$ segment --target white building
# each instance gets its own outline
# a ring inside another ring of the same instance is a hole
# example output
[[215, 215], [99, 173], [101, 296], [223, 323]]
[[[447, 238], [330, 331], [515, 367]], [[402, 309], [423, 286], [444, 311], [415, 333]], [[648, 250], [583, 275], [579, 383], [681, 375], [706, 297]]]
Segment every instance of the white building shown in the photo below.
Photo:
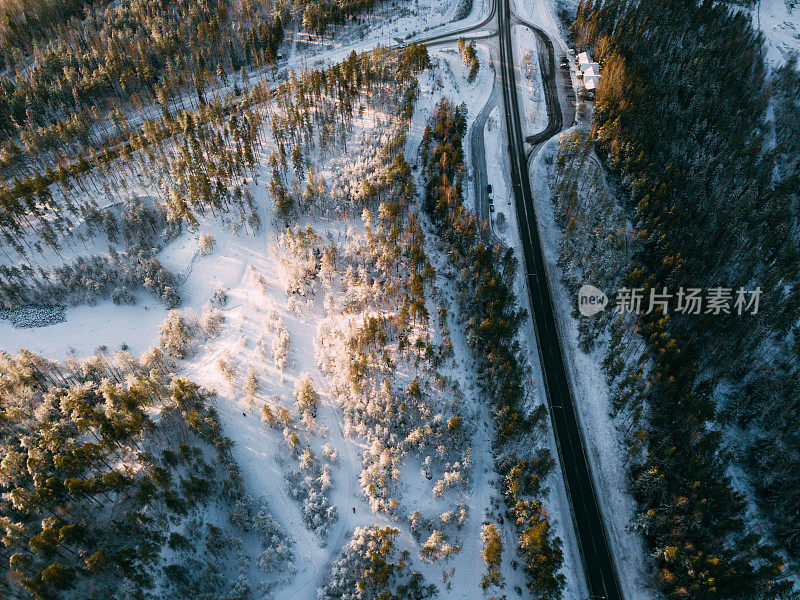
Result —
[[590, 92], [594, 92], [599, 84], [600, 74], [600, 67], [598, 63], [593, 61], [592, 58], [588, 52], [583, 52], [578, 55], [578, 60], [580, 67], [580, 74], [583, 80], [583, 84], [585, 89]]
[[584, 77], [600, 77], [600, 69], [599, 64], [595, 62], [591, 62], [586, 64], [586, 66], [582, 68], [582, 74]]

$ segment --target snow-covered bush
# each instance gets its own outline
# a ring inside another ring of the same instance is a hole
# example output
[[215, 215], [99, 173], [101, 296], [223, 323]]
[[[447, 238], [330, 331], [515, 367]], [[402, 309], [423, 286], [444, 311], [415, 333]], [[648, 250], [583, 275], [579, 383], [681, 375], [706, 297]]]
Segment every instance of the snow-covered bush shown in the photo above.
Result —
[[310, 375], [306, 372], [296, 382], [294, 390], [294, 396], [296, 404], [301, 415], [309, 414], [313, 417], [316, 417], [318, 401], [318, 395], [313, 385]]
[[455, 525], [456, 529], [460, 529], [468, 519], [469, 509], [467, 505], [463, 503], [459, 503], [454, 509], [443, 512], [438, 516], [443, 525]]
[[299, 436], [296, 431], [291, 430], [288, 426], [283, 429], [283, 436], [288, 446], [295, 456], [300, 456], [300, 440]]
[[339, 458], [338, 453], [329, 443], [325, 443], [322, 447], [322, 451], [323, 455], [329, 462], [333, 463], [337, 463]]
[[[293, 415], [285, 407], [281, 406], [276, 409], [266, 403], [262, 409], [262, 423], [279, 430], [287, 429], [292, 430], [295, 426], [295, 420]], [[280, 406], [280, 400], [276, 398], [275, 403]]]
[[436, 560], [448, 558], [460, 550], [460, 546], [449, 543], [444, 535], [440, 531], [435, 529], [431, 533], [425, 542], [421, 547], [420, 552], [421, 557], [428, 560]]
[[443, 476], [435, 485], [433, 489], [433, 496], [438, 497], [444, 493], [444, 491], [452, 487], [463, 484], [463, 479], [460, 471], [446, 471]]
[[268, 283], [266, 277], [252, 265], [250, 265], [250, 270], [253, 280], [264, 295], [268, 295]]
[[356, 528], [352, 539], [342, 550], [340, 558], [333, 564], [330, 576], [325, 586], [319, 590], [318, 599], [325, 600], [347, 598], [351, 600], [366, 600], [376, 598], [401, 597], [408, 600], [423, 600], [435, 596], [438, 591], [435, 585], [425, 583], [424, 577], [418, 572], [410, 570], [407, 550], [399, 551], [395, 543], [399, 530], [389, 526], [383, 527], [372, 525], [366, 528]]
[[437, 559], [446, 558], [460, 550], [460, 545], [450, 541], [461, 528], [468, 518], [469, 513], [468, 506], [460, 502], [455, 508], [444, 512], [437, 519], [426, 516], [419, 509], [409, 514], [408, 518], [411, 532], [415, 540], [421, 544], [420, 556], [427, 559]]
[[217, 365], [220, 372], [229, 384], [233, 385], [236, 375], [236, 363], [230, 352], [226, 351], [217, 361]]
[[122, 304], [135, 304], [135, 297], [125, 285], [121, 287], [115, 288], [111, 295], [112, 302], [117, 305]]
[[281, 254], [281, 260], [287, 270], [286, 292], [290, 295], [306, 296], [312, 292], [312, 287], [321, 267], [322, 250], [319, 237], [309, 225], [304, 228], [299, 226], [292, 228], [288, 228], [281, 233], [279, 243], [287, 251]]
[[216, 245], [216, 241], [213, 236], [204, 232], [199, 235], [198, 244], [198, 251], [199, 255], [204, 256], [210, 254], [214, 249]]
[[302, 503], [302, 514], [307, 527], [318, 534], [324, 544], [331, 525], [337, 521], [339, 517], [337, 507], [331, 505], [325, 493], [332, 485], [332, 481], [329, 464], [320, 465], [310, 448], [306, 447], [299, 457], [299, 469], [290, 471], [284, 475], [289, 496]]
[[286, 533], [274, 519], [271, 515], [265, 502], [259, 511], [253, 518], [254, 529], [261, 541], [263, 550], [258, 560], [258, 568], [265, 573], [270, 573], [278, 564], [285, 563], [287, 570], [291, 572], [294, 568], [292, 563], [293, 553], [290, 542]]
[[220, 311], [216, 309], [211, 309], [204, 313], [201, 318], [202, 327], [205, 329], [207, 338], [217, 337], [222, 331], [225, 320], [224, 314]]
[[245, 391], [246, 397], [249, 402], [253, 402], [261, 389], [261, 383], [256, 370], [251, 364], [248, 368], [245, 384]]
[[73, 262], [57, 266], [50, 270], [31, 271], [29, 267], [5, 266], [0, 274], [0, 306], [11, 309], [34, 305], [46, 306], [87, 303], [94, 304], [98, 298], [116, 297], [117, 302], [127, 302], [129, 297], [124, 290], [147, 289], [162, 301], [168, 309], [179, 305], [180, 298], [176, 291], [176, 281], [173, 275], [164, 268], [149, 249], [118, 253], [112, 249], [108, 256], [94, 255], [79, 258]]
[[364, 453], [362, 463], [363, 467], [360, 476], [360, 484], [373, 512], [388, 511], [397, 504], [391, 496], [400, 476], [400, 466], [402, 462], [402, 451], [394, 446], [384, 444], [381, 440], [376, 438], [373, 443]]
[[190, 353], [193, 340], [193, 335], [195, 328], [195, 324], [190, 320], [186, 318], [178, 311], [172, 310], [165, 321], [159, 326], [159, 342], [161, 347], [171, 356], [181, 359], [186, 357]]
[[220, 287], [216, 287], [211, 298], [211, 304], [218, 308], [226, 305], [227, 301], [227, 293], [224, 289]]
[[290, 341], [289, 332], [280, 316], [276, 310], [271, 310], [268, 314], [264, 324], [267, 331], [273, 334], [272, 349], [272, 354], [275, 365], [279, 371], [283, 371], [287, 366]]
[[158, 242], [162, 243], [172, 237], [176, 232], [169, 231], [165, 214], [157, 205], [149, 205], [137, 198], [130, 197], [123, 204], [119, 219], [123, 237], [127, 249], [134, 250], [152, 249]]
[[503, 544], [499, 527], [493, 523], [483, 525], [481, 535], [481, 539], [483, 543], [483, 556], [487, 566], [487, 570], [482, 579], [481, 586], [484, 590], [493, 585], [495, 586], [502, 587], [504, 578], [500, 569], [503, 549]]

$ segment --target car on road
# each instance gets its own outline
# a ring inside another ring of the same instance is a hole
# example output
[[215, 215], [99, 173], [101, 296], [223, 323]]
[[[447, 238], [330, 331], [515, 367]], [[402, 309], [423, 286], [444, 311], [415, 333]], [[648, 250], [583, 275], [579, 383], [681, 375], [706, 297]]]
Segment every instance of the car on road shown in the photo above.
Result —
[[562, 56], [560, 60], [560, 65], [562, 69], [568, 69], [569, 67], [569, 62], [566, 56]]
[[487, 193], [490, 194], [492, 193], [492, 186], [491, 184], [487, 184]]

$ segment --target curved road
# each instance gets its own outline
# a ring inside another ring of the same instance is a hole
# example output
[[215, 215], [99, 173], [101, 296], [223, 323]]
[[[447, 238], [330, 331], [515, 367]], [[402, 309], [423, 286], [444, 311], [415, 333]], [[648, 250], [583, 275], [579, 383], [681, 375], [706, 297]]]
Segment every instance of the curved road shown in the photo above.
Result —
[[[622, 595], [585, 450], [564, 363], [533, 201], [520, 118], [511, 34], [512, 16], [508, 0], [499, 0], [498, 13], [501, 75], [503, 80], [503, 97], [511, 161], [511, 176], [524, 256], [529, 293], [542, 368], [559, 455], [589, 589], [593, 597], [608, 600], [622, 600]], [[522, 22], [534, 30], [547, 56], [540, 52], [540, 65], [545, 58], [542, 74], [550, 122], [542, 134], [533, 137], [536, 144], [540, 144], [546, 131], [550, 137], [561, 130], [563, 119], [556, 91], [555, 61], [552, 43], [541, 29], [527, 22]]]
[[[473, 183], [475, 203], [475, 210], [480, 222], [488, 224], [482, 233], [485, 242], [495, 244], [499, 241], [493, 234], [488, 206], [487, 187], [488, 180], [487, 176], [486, 157], [484, 138], [485, 125], [489, 115], [497, 103], [499, 91], [495, 76], [492, 80], [492, 90], [490, 96], [474, 120], [470, 133], [470, 144], [473, 168]], [[490, 58], [492, 53], [490, 48], [489, 52]], [[492, 60], [493, 66], [496, 61]]]
[[[497, 11], [497, 6], [498, 0], [492, 0], [491, 8], [488, 14], [476, 24], [467, 26], [439, 34], [402, 42], [400, 45], [405, 45], [413, 43], [423, 43], [427, 46], [453, 42], [457, 40], [457, 36], [481, 29], [492, 21]], [[475, 36], [478, 37], [489, 37], [496, 34], [492, 33], [485, 36]]]
[[[538, 146], [560, 132], [563, 128], [565, 120], [558, 96], [558, 82], [563, 78], [560, 73], [555, 67], [555, 55], [553, 42], [550, 38], [542, 29], [511, 12], [514, 21], [529, 28], [536, 35], [538, 60], [541, 75], [548, 120], [546, 128], [540, 132], [526, 137], [525, 141], [534, 146], [534, 150], [538, 150]], [[571, 103], [563, 108], [574, 108]]]

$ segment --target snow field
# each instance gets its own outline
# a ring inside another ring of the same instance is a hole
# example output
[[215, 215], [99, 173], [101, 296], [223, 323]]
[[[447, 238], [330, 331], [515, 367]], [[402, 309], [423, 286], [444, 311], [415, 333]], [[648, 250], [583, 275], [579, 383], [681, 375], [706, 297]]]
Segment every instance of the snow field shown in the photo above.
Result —
[[523, 25], [518, 25], [513, 28], [513, 33], [517, 46], [515, 54], [515, 58], [519, 65], [517, 80], [519, 94], [522, 99], [523, 117], [522, 121], [525, 127], [525, 133], [531, 135], [542, 131], [547, 125], [548, 120], [539, 65], [536, 37], [528, 27]]

